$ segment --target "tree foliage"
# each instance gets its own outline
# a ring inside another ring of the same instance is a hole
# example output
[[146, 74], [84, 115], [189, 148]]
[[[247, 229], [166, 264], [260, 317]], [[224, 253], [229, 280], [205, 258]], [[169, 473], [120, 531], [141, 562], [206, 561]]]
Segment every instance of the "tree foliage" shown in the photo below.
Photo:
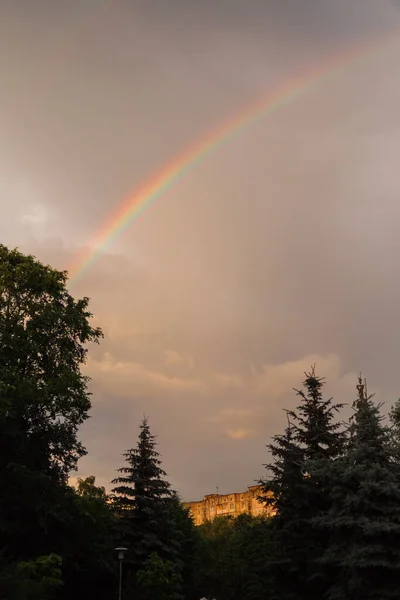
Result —
[[[63, 572], [65, 581], [64, 592], [66, 600], [72, 597], [83, 600], [92, 594], [93, 590], [97, 590], [96, 595], [98, 599], [108, 599], [115, 588], [117, 580], [117, 568], [114, 549], [117, 542], [116, 524], [117, 520], [112, 508], [110, 500], [103, 487], [95, 486], [95, 476], [90, 476], [84, 479], [78, 478], [76, 489], [71, 488], [65, 502], [63, 517], [61, 523], [67, 526], [68, 530], [63, 532], [64, 543], [61, 551], [64, 558], [64, 567]], [[76, 589], [76, 581], [79, 581], [79, 589]]]
[[261, 481], [267, 504], [274, 503], [277, 513], [274, 523], [274, 555], [271, 566], [274, 578], [274, 589], [271, 593], [272, 597], [292, 599], [311, 597], [321, 597], [327, 590], [329, 575], [319, 567], [318, 562], [326, 543], [325, 536], [313, 526], [313, 519], [315, 515], [328, 510], [331, 501], [329, 491], [325, 484], [320, 464], [329, 461], [333, 461], [344, 452], [345, 436], [340, 424], [335, 418], [343, 405], [333, 404], [332, 399], [324, 399], [322, 394], [323, 380], [315, 375], [314, 367], [307, 373], [301, 390], [295, 390], [301, 401], [295, 410], [287, 411], [288, 425], [284, 434], [276, 436], [268, 447], [273, 460], [267, 467], [270, 476]]
[[230, 518], [217, 518], [196, 528], [188, 510], [169, 484], [147, 418], [142, 421], [136, 446], [126, 452], [111, 494], [91, 476], [78, 478], [75, 488], [68, 484], [68, 477], [86, 451], [77, 434], [90, 409], [88, 379], [82, 372], [89, 344], [99, 342], [102, 330], [92, 325], [88, 298], [76, 300], [67, 291], [67, 274], [43, 265], [33, 257], [0, 246], [0, 600], [85, 600], [89, 597], [107, 600], [116, 594], [118, 586], [118, 562], [113, 548], [124, 545], [129, 549], [124, 565], [123, 600], [197, 600], [202, 597], [212, 600], [389, 600], [400, 597], [400, 400], [390, 412], [391, 427], [384, 423], [380, 408], [366, 392], [365, 384], [359, 378], [353, 417], [345, 430], [340, 423], [341, 405], [323, 397], [323, 382], [312, 369], [306, 373], [296, 409], [288, 411], [285, 431], [274, 436], [269, 447], [270, 459], [260, 498], [276, 511], [273, 517], [255, 517], [245, 514]]
[[210, 599], [221, 600], [263, 600], [270, 597], [271, 587], [270, 571], [271, 545], [271, 531], [272, 519], [263, 517], [253, 517], [244, 513], [235, 519], [231, 517], [219, 517], [200, 526], [201, 545], [196, 566], [199, 592], [198, 599], [202, 596]]
[[0, 478], [9, 465], [22, 465], [31, 470], [39, 470], [65, 480], [85, 451], [77, 436], [78, 428], [88, 416], [90, 401], [87, 389], [88, 377], [81, 374], [81, 367], [85, 362], [88, 342], [97, 342], [102, 334], [100, 329], [90, 325], [91, 314], [88, 308], [88, 297], [75, 301], [66, 288], [67, 274], [43, 265], [34, 258], [0, 245]]
[[121, 541], [129, 550], [129, 561], [130, 567], [128, 579], [134, 582], [137, 572], [144, 569], [151, 556], [157, 556], [159, 561], [168, 561], [162, 565], [173, 565], [176, 577], [172, 580], [178, 585], [176, 593], [181, 593], [183, 582], [183, 572], [185, 561], [183, 555], [184, 539], [179, 529], [185, 519], [185, 512], [181, 509], [179, 499], [166, 479], [166, 472], [162, 469], [159, 454], [156, 449], [156, 437], [151, 433], [147, 417], [141, 423], [137, 446], [124, 453], [126, 464], [118, 470], [120, 474], [112, 483], [116, 486], [112, 490], [115, 507], [119, 516]]
[[52, 554], [47, 556], [40, 556], [34, 560], [18, 562], [9, 566], [0, 573], [0, 587], [1, 597], [10, 600], [54, 600], [59, 592], [63, 585], [62, 576], [62, 560], [60, 556]]
[[164, 560], [156, 553], [152, 552], [149, 557], [144, 563], [142, 568], [137, 572], [137, 578], [140, 596], [141, 600], [152, 600], [156, 598], [159, 600], [183, 600], [182, 594], [178, 591], [181, 583], [180, 579], [172, 561]]
[[124, 454], [126, 465], [118, 469], [120, 475], [111, 482], [116, 486], [112, 489], [115, 506], [120, 516], [122, 526], [124, 530], [124, 544], [130, 546], [130, 559], [142, 565], [154, 551], [162, 557], [167, 557], [169, 546], [167, 531], [168, 505], [173, 496], [173, 492], [169, 483], [165, 478], [167, 473], [162, 469], [159, 454], [156, 450], [156, 437], [151, 433], [147, 417], [141, 423], [137, 446], [128, 450]]
[[337, 575], [327, 594], [328, 600], [382, 600], [397, 598], [399, 594], [400, 550], [400, 484], [397, 465], [393, 461], [393, 444], [390, 429], [382, 423], [380, 409], [365, 392], [360, 379], [359, 384], [360, 395], [355, 404], [355, 412], [350, 428], [347, 452], [330, 465], [331, 494], [332, 502], [328, 512], [315, 516], [315, 521], [328, 538], [329, 542], [321, 559], [321, 563], [333, 566]]
[[[78, 428], [88, 416], [90, 397], [87, 387], [89, 378], [81, 373], [81, 367], [85, 363], [88, 343], [98, 342], [102, 335], [101, 330], [90, 323], [92, 316], [88, 307], [88, 298], [74, 300], [67, 290], [67, 274], [43, 265], [33, 257], [0, 245], [0, 547], [2, 552], [0, 570], [6, 574], [14, 571], [13, 579], [19, 582], [20, 595], [25, 580], [29, 580], [30, 598], [36, 594], [40, 599], [57, 579], [59, 565], [55, 557], [62, 556], [63, 573], [69, 549], [75, 544], [69, 533], [77, 515], [75, 498], [67, 484], [68, 474], [86, 450], [78, 438]], [[52, 569], [55, 575], [47, 577], [46, 573]], [[44, 581], [42, 590], [39, 578]]]

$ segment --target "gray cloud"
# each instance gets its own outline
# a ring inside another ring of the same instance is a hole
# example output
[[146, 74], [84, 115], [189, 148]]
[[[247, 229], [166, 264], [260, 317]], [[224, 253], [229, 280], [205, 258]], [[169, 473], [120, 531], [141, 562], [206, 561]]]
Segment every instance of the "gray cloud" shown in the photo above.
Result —
[[[123, 237], [72, 287], [73, 293], [92, 296], [92, 308], [107, 337], [102, 344], [91, 351], [87, 371], [92, 377], [93, 415], [81, 432], [90, 454], [81, 464], [82, 474], [95, 472], [104, 484], [112, 478], [125, 448], [134, 444], [141, 415], [149, 413], [170, 478], [186, 498], [196, 498], [216, 488], [228, 491], [244, 487], [261, 475], [268, 437], [285, 426], [281, 408], [295, 403], [291, 388], [300, 384], [303, 372], [314, 360], [339, 399], [352, 402], [356, 374], [362, 368], [381, 397], [390, 404], [398, 395], [397, 366], [399, 347], [398, 223], [400, 218], [398, 164], [400, 136], [397, 120], [400, 92], [397, 76], [400, 42], [394, 37], [296, 99], [248, 127], [206, 158], [128, 229]], [[0, 8], [0, 66], [5, 84], [0, 103], [0, 196], [2, 200], [1, 238], [7, 245], [16, 245], [61, 268], [68, 267], [109, 215], [134, 188], [191, 141], [281, 82], [335, 53], [392, 29], [400, 13], [388, 1], [303, 0], [191, 2], [161, 1], [102, 3], [75, 0], [61, 4], [39, 0], [34, 3], [5, 1]]]

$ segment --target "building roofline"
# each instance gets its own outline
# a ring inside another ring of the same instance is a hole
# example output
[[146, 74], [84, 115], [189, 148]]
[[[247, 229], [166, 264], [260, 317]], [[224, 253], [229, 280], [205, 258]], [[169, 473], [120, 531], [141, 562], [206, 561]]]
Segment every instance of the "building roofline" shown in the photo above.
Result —
[[202, 499], [200, 500], [195, 500], [184, 502], [184, 504], [191, 504], [203, 502], [206, 499], [216, 498], [228, 496], [238, 495], [247, 493], [252, 490], [258, 488], [259, 488], [263, 487], [259, 484], [255, 484], [251, 486], [247, 486], [247, 490], [239, 492], [230, 492], [222, 494], [222, 493], [217, 494], [217, 493], [208, 494], [204, 495]]

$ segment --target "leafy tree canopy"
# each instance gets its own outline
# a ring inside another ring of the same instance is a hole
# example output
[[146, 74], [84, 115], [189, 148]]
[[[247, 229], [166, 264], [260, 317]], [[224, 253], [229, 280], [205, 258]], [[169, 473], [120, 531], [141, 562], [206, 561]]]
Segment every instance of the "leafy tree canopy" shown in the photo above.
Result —
[[80, 370], [86, 359], [87, 343], [98, 342], [102, 335], [101, 330], [89, 324], [92, 316], [88, 308], [88, 297], [75, 301], [66, 288], [67, 274], [43, 265], [32, 256], [28, 256], [0, 245], [0, 478], [6, 456], [7, 464], [22, 464], [29, 468], [50, 472], [65, 480], [70, 470], [76, 467], [77, 460], [86, 452], [77, 438], [77, 429], [87, 417], [91, 405], [87, 387], [88, 379]]

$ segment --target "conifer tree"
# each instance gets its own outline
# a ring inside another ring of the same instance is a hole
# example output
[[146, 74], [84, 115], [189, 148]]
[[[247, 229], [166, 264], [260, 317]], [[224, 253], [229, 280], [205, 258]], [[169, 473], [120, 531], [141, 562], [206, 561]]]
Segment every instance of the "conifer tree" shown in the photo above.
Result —
[[394, 458], [398, 465], [400, 470], [400, 399], [398, 399], [390, 411], [389, 415], [391, 424], [391, 430], [393, 450], [393, 454]]
[[326, 573], [317, 562], [325, 548], [326, 536], [312, 526], [314, 516], [328, 511], [330, 504], [330, 496], [319, 467], [320, 461], [333, 461], [344, 452], [345, 437], [340, 424], [334, 418], [343, 405], [333, 404], [332, 399], [324, 399], [322, 393], [324, 381], [316, 376], [314, 367], [306, 375], [302, 390], [295, 390], [301, 400], [296, 410], [287, 411], [289, 423], [284, 436], [276, 436], [268, 447], [274, 460], [267, 467], [270, 477], [262, 482], [264, 494], [271, 494], [272, 498], [266, 500], [267, 505], [273, 503], [277, 512], [273, 528], [274, 534], [275, 556], [272, 567], [275, 584], [274, 597], [282, 599], [307, 599], [322, 596], [327, 586]]
[[393, 461], [392, 437], [389, 428], [383, 425], [380, 409], [366, 392], [360, 377], [358, 387], [359, 397], [355, 404], [355, 413], [350, 426], [350, 438], [346, 454], [330, 464], [330, 478], [333, 483], [331, 490], [332, 504], [327, 514], [320, 516], [314, 520], [329, 538], [329, 546], [325, 551], [321, 562], [336, 569], [338, 574], [325, 597], [331, 600], [384, 600], [400, 597], [400, 489], [397, 465]]
[[136, 448], [129, 449], [124, 454], [127, 464], [117, 471], [121, 474], [111, 482], [117, 486], [113, 488], [114, 502], [121, 519], [125, 537], [124, 543], [129, 544], [131, 559], [141, 564], [149, 558], [153, 551], [161, 555], [167, 554], [166, 523], [168, 501], [172, 499], [174, 494], [169, 483], [165, 478], [167, 473], [162, 469], [159, 454], [156, 450], [156, 437], [151, 433], [147, 418], [144, 418], [140, 426], [139, 438]]
[[304, 513], [307, 506], [303, 506], [304, 486], [303, 468], [304, 462], [304, 451], [296, 442], [294, 438], [294, 430], [290, 422], [284, 434], [273, 436], [273, 443], [267, 446], [272, 456], [272, 462], [266, 466], [270, 473], [270, 478], [259, 482], [263, 488], [263, 493], [260, 500], [265, 502], [266, 506], [275, 508], [276, 515], [273, 519], [270, 539], [272, 547], [270, 569], [273, 583], [270, 592], [271, 600], [279, 599], [286, 600], [297, 600], [302, 597], [301, 592], [304, 559], [301, 555], [304, 548], [304, 541], [302, 537], [304, 533]]
[[114, 505], [119, 516], [121, 543], [129, 549], [126, 573], [129, 589], [140, 595], [136, 576], [139, 570], [143, 570], [152, 556], [158, 556], [161, 561], [165, 561], [174, 567], [174, 577], [170, 580], [176, 583], [176, 595], [181, 595], [183, 563], [181, 553], [181, 542], [177, 514], [178, 497], [166, 479], [166, 474], [161, 465], [162, 463], [156, 450], [156, 436], [151, 433], [147, 417], [141, 423], [137, 446], [125, 452], [126, 465], [117, 470], [121, 474], [111, 482], [116, 485], [112, 491]]

